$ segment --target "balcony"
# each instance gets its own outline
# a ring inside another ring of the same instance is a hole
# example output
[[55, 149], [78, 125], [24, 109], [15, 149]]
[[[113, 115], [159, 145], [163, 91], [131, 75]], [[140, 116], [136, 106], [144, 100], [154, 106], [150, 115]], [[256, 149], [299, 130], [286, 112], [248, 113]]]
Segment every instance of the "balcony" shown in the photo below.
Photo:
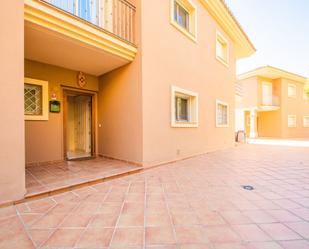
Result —
[[125, 0], [28, 0], [24, 0], [25, 40], [25, 58], [74, 70], [82, 71], [94, 75], [98, 76], [129, 63], [133, 61], [137, 52], [135, 44], [135, 14], [136, 10], [134, 6]]
[[277, 96], [262, 96], [262, 102], [259, 108], [260, 111], [274, 111], [279, 109], [280, 108], [280, 104], [279, 97]]

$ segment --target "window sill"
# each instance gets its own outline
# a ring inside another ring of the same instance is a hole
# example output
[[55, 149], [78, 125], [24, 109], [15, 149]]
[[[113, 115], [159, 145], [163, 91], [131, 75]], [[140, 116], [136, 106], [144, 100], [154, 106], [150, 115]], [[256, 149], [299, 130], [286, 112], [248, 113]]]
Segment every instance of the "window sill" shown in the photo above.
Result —
[[219, 128], [229, 128], [229, 124], [221, 125], [220, 124], [216, 124], [216, 127]]
[[226, 67], [229, 68], [229, 66], [228, 62], [221, 58], [222, 57], [216, 56], [216, 59], [222, 64]]
[[195, 35], [191, 33], [187, 30], [178, 24], [176, 21], [172, 20], [171, 21], [172, 26], [173, 26], [186, 36], [194, 42], [197, 43], [197, 39], [196, 35]]
[[24, 120], [27, 121], [47, 121], [48, 119], [48, 114], [44, 114], [46, 115], [24, 115]]
[[175, 128], [196, 128], [198, 127], [198, 123], [196, 122], [179, 122], [175, 121], [177, 122], [173, 122], [171, 126]]

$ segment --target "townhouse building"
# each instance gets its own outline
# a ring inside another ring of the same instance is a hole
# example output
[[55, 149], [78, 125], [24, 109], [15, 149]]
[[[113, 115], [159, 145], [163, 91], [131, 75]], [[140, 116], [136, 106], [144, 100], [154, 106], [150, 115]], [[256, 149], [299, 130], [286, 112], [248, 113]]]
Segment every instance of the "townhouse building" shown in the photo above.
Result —
[[238, 76], [237, 88], [236, 115], [236, 131], [245, 130], [247, 137], [253, 138], [260, 137], [289, 138], [309, 138], [309, 100], [305, 90], [306, 78], [284, 70], [269, 66], [265, 66], [245, 73]]
[[172, 0], [166, 1], [118, 0], [45, 0], [3, 1], [5, 11], [1, 16], [1, 31], [3, 35], [0, 48], [3, 62], [2, 73], [3, 87], [0, 94], [2, 102], [0, 176], [0, 203], [22, 199], [27, 193], [27, 183], [26, 168], [44, 165], [51, 167], [58, 163], [70, 160], [91, 158], [101, 156], [112, 158], [147, 167], [177, 160], [215, 150], [234, 146], [234, 89], [236, 60], [252, 55], [256, 50], [223, 0]]

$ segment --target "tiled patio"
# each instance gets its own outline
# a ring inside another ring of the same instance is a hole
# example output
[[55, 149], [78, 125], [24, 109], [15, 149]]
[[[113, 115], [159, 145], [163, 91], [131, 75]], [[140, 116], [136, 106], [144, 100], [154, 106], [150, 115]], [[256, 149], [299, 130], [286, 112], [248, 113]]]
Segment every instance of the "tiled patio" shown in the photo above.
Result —
[[121, 174], [133, 172], [141, 168], [121, 161], [98, 157], [99, 158], [81, 161], [69, 161], [58, 163], [42, 166], [32, 166], [26, 168], [26, 179], [27, 197], [70, 187], [85, 183], [96, 181]]
[[[269, 146], [243, 145], [234, 149], [217, 152], [155, 168], [151, 170], [76, 190], [59, 195], [0, 209], [0, 249], [54, 248], [95, 249], [101, 248], [110, 249], [257, 249], [309, 249], [309, 149]], [[252, 191], [244, 190], [241, 185], [252, 185], [256, 189]]]

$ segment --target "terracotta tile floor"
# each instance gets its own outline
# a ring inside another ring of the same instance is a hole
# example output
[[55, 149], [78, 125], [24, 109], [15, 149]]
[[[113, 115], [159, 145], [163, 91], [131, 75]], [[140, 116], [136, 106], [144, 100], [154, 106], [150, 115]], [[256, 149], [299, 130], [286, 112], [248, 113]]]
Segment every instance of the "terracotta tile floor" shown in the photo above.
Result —
[[120, 161], [97, 157], [99, 158], [81, 161], [69, 161], [43, 166], [34, 166], [26, 168], [26, 180], [27, 196], [42, 193], [59, 189], [78, 184], [103, 178], [114, 175], [132, 171], [139, 168], [139, 167]]
[[[54, 248], [77, 249], [250, 249], [309, 249], [309, 149], [270, 146], [242, 145], [233, 149], [211, 153], [198, 157], [166, 165], [146, 171], [51, 197], [0, 209], [0, 249], [23, 249], [33, 248], [50, 249]], [[252, 185], [255, 189], [251, 192], [240, 187], [244, 185]]]

